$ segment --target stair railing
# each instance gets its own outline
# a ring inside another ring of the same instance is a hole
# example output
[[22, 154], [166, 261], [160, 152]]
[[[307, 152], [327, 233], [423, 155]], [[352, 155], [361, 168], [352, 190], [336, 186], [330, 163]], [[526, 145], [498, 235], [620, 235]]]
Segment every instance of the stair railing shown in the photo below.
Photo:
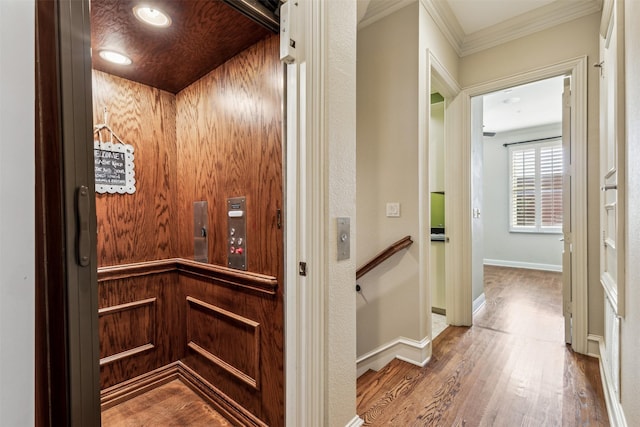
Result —
[[408, 248], [413, 242], [410, 235], [405, 237], [392, 244], [384, 250], [378, 254], [364, 265], [357, 269], [356, 274], [356, 280], [357, 280], [370, 271], [395, 254], [403, 249]]

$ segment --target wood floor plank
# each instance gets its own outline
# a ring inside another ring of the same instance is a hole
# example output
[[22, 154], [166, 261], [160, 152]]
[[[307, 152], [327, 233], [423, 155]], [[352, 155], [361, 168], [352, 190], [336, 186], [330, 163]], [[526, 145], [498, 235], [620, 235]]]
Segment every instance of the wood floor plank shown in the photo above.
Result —
[[181, 381], [176, 379], [129, 400], [107, 409], [102, 412], [102, 427], [140, 427], [147, 426], [152, 427], [162, 426], [225, 427], [233, 425]]
[[[564, 344], [561, 290], [561, 274], [488, 266], [485, 270], [485, 286], [486, 306], [475, 316], [472, 328], [449, 327], [434, 340], [432, 358], [425, 368], [420, 368], [395, 359], [379, 373], [379, 382], [370, 376], [358, 386], [358, 403], [358, 412], [368, 426], [609, 426], [597, 360], [574, 352]], [[388, 376], [401, 372], [395, 381]]]

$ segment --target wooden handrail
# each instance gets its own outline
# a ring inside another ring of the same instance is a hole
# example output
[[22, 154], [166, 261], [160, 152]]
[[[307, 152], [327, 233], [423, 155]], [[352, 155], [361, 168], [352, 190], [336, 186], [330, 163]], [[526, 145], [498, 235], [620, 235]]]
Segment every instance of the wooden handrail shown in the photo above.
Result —
[[411, 236], [406, 236], [391, 245], [387, 248], [381, 252], [368, 262], [356, 271], [356, 280], [358, 279], [371, 270], [396, 253], [405, 248], [409, 247], [413, 242], [411, 239]]

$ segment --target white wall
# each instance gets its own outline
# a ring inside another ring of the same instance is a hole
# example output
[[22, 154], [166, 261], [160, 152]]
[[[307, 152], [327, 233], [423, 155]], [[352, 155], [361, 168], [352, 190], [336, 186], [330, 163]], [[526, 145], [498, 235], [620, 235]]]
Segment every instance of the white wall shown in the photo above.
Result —
[[[351, 259], [337, 262], [337, 217], [348, 217], [356, 220], [356, 178], [355, 174], [356, 154], [356, 3], [349, 0], [334, 0], [329, 5], [326, 16], [328, 28], [327, 35], [328, 50], [325, 67], [325, 76], [326, 136], [328, 151], [328, 164], [324, 167], [328, 174], [328, 199], [329, 239], [328, 270], [326, 371], [327, 409], [326, 425], [343, 426], [351, 422], [356, 414], [356, 362], [355, 358], [356, 326], [355, 288], [354, 284], [355, 270], [355, 246], [352, 241]], [[352, 220], [351, 236], [355, 236], [356, 221]]]
[[27, 0], [0, 1], [0, 26], [2, 33], [0, 37], [0, 426], [26, 426], [34, 424], [34, 394], [35, 260], [35, 187], [34, 145], [35, 137], [34, 51], [35, 11], [34, 2]]
[[[356, 263], [358, 268], [390, 244], [408, 234], [415, 240], [418, 234], [418, 34], [417, 3], [414, 3], [358, 31], [357, 68], [357, 148], [356, 152], [357, 208]], [[357, 301], [357, 354], [361, 355], [400, 336], [419, 340], [418, 283], [418, 245], [414, 244], [407, 250], [397, 254], [359, 280], [365, 300], [359, 295]], [[386, 202], [400, 202], [402, 215], [398, 218], [387, 218], [385, 212]]]
[[[433, 52], [454, 77], [458, 71], [458, 59], [455, 53], [424, 8], [419, 2], [415, 2], [384, 18], [359, 30], [357, 58], [357, 143], [356, 158], [357, 200], [357, 266], [360, 266], [395, 241], [410, 234], [415, 242], [409, 249], [397, 254], [358, 281], [367, 300], [358, 295], [357, 304], [357, 355], [362, 355], [400, 337], [421, 340], [428, 335], [426, 313], [427, 297], [419, 285], [419, 184], [418, 167], [419, 145], [428, 143], [428, 124], [420, 117], [428, 118], [428, 89], [427, 49]], [[401, 206], [401, 218], [387, 218], [385, 212], [386, 202], [399, 202]], [[430, 189], [424, 188], [426, 198]]]
[[626, 315], [621, 321], [621, 401], [628, 426], [640, 426], [640, 395], [637, 388], [640, 383], [640, 323], [640, 262], [640, 216], [636, 213], [640, 211], [640, 28], [640, 2], [628, 0], [625, 4], [626, 84], [626, 94], [627, 174], [627, 253], [626, 259], [627, 271], [625, 284], [626, 300]]
[[[590, 15], [481, 52], [463, 57], [460, 66], [460, 79], [462, 87], [467, 87], [539, 68], [584, 55], [588, 56], [588, 64], [598, 61], [600, 13]], [[588, 173], [588, 213], [588, 291], [589, 333], [602, 336], [604, 332], [603, 317], [604, 298], [603, 291], [599, 282], [599, 173]], [[588, 171], [599, 171], [599, 119], [598, 115], [599, 101], [598, 82], [599, 78], [597, 68], [588, 67], [588, 139], [587, 143]]]
[[484, 242], [485, 262], [490, 264], [529, 268], [541, 268], [561, 271], [563, 245], [559, 240], [562, 234], [513, 233], [509, 232], [510, 207], [509, 192], [509, 181], [510, 177], [508, 149], [502, 144], [513, 142], [557, 136], [562, 134], [562, 126], [559, 124], [499, 133], [494, 137], [485, 137], [483, 142], [484, 156], [484, 214], [483, 218], [485, 237]]

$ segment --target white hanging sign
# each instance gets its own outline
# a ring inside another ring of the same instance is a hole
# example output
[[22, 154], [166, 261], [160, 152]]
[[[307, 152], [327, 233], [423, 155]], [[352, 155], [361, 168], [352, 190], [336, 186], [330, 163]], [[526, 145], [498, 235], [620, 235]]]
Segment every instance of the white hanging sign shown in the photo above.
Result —
[[135, 181], [134, 148], [128, 144], [101, 142], [95, 139], [94, 146], [95, 182], [96, 192], [102, 194], [107, 193], [132, 194], [136, 192]]

